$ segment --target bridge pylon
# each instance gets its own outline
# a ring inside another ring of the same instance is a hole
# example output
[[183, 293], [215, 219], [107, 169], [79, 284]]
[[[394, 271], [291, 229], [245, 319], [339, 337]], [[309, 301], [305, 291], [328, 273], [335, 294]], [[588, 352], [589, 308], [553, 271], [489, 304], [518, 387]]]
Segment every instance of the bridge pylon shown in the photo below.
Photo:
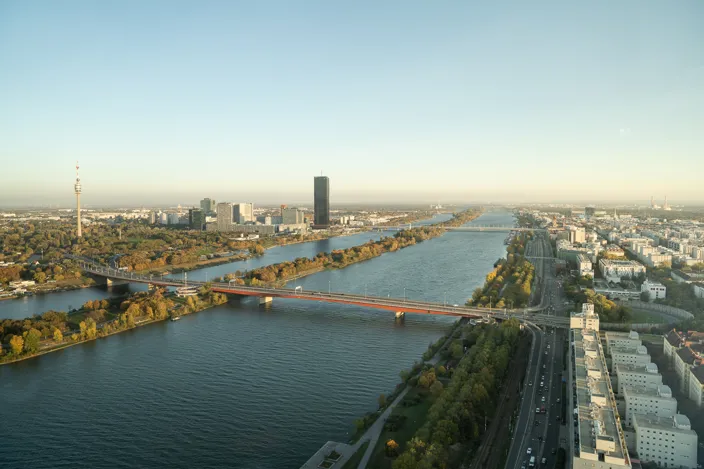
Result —
[[260, 305], [264, 305], [272, 303], [273, 299], [273, 297], [267, 296], [262, 296], [260, 297], [259, 298], [259, 303]]
[[396, 320], [397, 319], [404, 319], [405, 317], [405, 312], [399, 311], [395, 313]]

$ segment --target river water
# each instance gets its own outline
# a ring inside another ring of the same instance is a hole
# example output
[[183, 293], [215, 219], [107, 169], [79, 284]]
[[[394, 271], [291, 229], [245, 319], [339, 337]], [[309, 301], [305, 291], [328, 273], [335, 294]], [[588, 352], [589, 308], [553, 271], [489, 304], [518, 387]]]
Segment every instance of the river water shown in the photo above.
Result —
[[[228, 304], [184, 317], [180, 321], [158, 323], [19, 363], [0, 367], [0, 420], [4, 432], [0, 456], [1, 467], [68, 468], [158, 467], [179, 468], [297, 468], [327, 440], [345, 441], [354, 419], [375, 408], [378, 393], [390, 392], [399, 380], [397, 373], [417, 360], [430, 343], [443, 334], [453, 319], [409, 314], [403, 322], [394, 319], [393, 313], [351, 306], [277, 299], [268, 307], [260, 307], [255, 298], [233, 298]], [[439, 238], [336, 271], [321, 272], [297, 281], [307, 289], [343, 291], [403, 297], [444, 301], [457, 304], [466, 300], [505, 250], [505, 233], [482, 233], [450, 232]], [[259, 260], [264, 264], [314, 254], [318, 247], [296, 245], [272, 249]], [[487, 213], [473, 223], [512, 224], [511, 213]], [[368, 233], [361, 238], [346, 237], [327, 241], [326, 251], [367, 241]], [[287, 250], [294, 257], [276, 259], [277, 251]], [[237, 262], [218, 275], [240, 268]]]
[[[377, 232], [365, 232], [347, 236], [335, 237], [324, 240], [276, 247], [266, 250], [263, 256], [242, 261], [224, 264], [188, 272], [188, 279], [200, 281], [206, 281], [238, 270], [243, 271], [285, 261], [290, 261], [300, 257], [313, 257], [318, 253], [347, 248], [360, 245], [370, 240], [377, 240], [383, 235]], [[112, 287], [100, 286], [42, 295], [31, 296], [18, 299], [0, 301], [0, 318], [21, 319], [50, 310], [65, 311], [79, 307], [88, 301], [122, 295], [129, 292], [145, 291], [146, 287], [141, 284], [130, 284]], [[451, 214], [441, 213], [430, 219], [414, 223], [414, 225], [425, 225], [445, 221], [451, 218]], [[183, 274], [174, 274], [172, 275], [183, 279]]]

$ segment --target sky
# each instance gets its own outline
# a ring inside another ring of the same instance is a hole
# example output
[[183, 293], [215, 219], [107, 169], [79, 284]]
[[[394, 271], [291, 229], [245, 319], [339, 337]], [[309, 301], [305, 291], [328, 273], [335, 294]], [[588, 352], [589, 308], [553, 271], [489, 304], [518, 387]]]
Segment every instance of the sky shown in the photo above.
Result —
[[0, 11], [0, 206], [72, 203], [76, 159], [80, 165], [83, 205], [196, 204], [201, 197], [266, 204], [312, 203], [314, 175], [330, 176], [331, 204], [353, 202], [605, 201], [662, 199], [666, 194], [670, 203], [704, 201], [704, 1], [597, 0], [588, 2], [540, 1], [314, 1], [44, 0], [3, 0]]

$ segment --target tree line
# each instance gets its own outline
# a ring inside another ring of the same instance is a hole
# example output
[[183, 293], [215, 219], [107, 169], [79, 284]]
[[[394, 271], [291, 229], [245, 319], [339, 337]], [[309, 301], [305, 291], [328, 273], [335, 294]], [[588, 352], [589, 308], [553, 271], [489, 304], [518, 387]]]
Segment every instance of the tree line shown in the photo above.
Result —
[[[403, 450], [393, 463], [393, 469], [408, 469], [444, 467], [458, 459], [465, 452], [478, 444], [484, 429], [484, 419], [490, 416], [498, 403], [498, 389], [507, 371], [509, 363], [520, 334], [520, 325], [515, 319], [502, 323], [500, 327], [486, 326], [474, 327], [467, 339], [470, 348], [455, 368], [449, 382], [444, 388], [436, 387], [435, 391], [436, 397], [426, 415], [426, 420], [409, 441], [405, 442]], [[429, 390], [435, 385], [434, 374], [429, 369], [423, 383], [419, 382], [420, 387], [429, 384]], [[459, 443], [463, 449], [459, 452], [453, 452], [450, 448]]]
[[494, 269], [487, 274], [483, 287], [476, 288], [471, 298], [467, 301], [467, 305], [484, 307], [493, 306], [499, 308], [513, 308], [527, 306], [530, 299], [532, 284], [534, 277], [534, 265], [524, 257], [525, 243], [533, 237], [531, 233], [522, 233], [515, 236], [507, 247], [507, 258], [498, 260]]

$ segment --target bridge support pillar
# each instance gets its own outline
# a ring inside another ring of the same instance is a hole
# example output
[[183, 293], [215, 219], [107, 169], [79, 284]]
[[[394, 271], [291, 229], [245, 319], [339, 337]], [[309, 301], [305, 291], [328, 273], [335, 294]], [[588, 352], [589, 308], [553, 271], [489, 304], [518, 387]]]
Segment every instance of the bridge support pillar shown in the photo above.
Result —
[[270, 304], [273, 300], [273, 297], [263, 296], [264, 297], [259, 297], [259, 304], [262, 305]]
[[405, 318], [405, 312], [400, 311], [395, 313], [395, 317], [398, 319], [402, 319]]

